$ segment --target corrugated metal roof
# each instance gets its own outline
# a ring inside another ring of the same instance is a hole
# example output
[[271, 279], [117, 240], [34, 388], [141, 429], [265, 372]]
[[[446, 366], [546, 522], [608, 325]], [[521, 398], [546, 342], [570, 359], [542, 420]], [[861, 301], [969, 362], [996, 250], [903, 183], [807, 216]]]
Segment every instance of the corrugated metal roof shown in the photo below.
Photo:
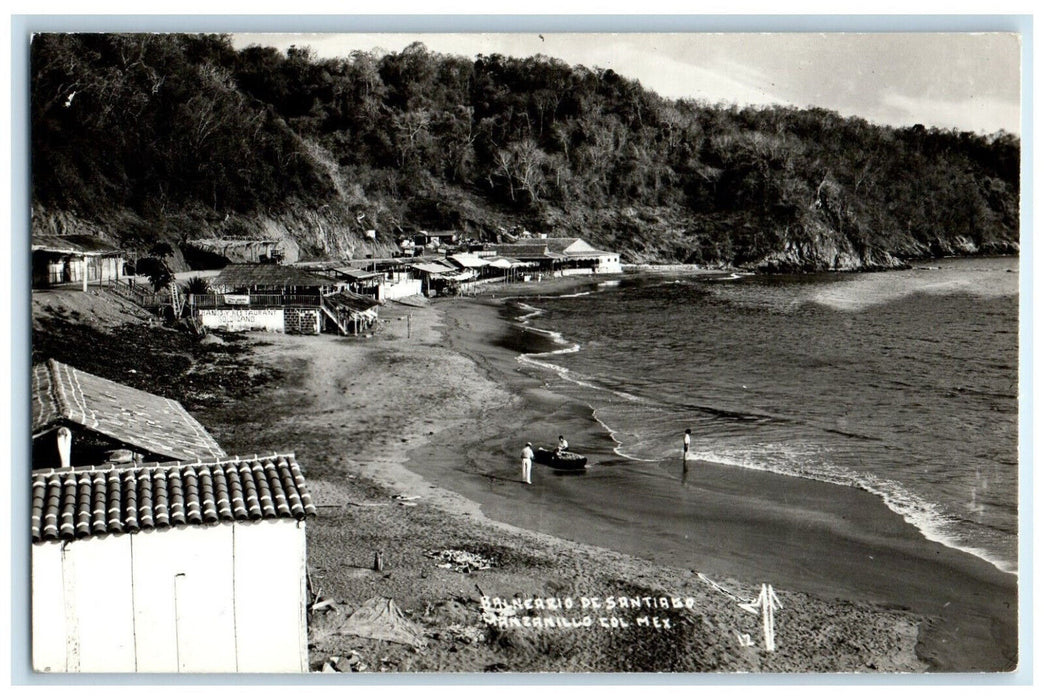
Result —
[[115, 534], [164, 529], [178, 525], [205, 526], [222, 522], [285, 519], [303, 520], [316, 512], [295, 455], [291, 454], [188, 464], [178, 463], [53, 470], [32, 473], [31, 533], [33, 542], [69, 540]]
[[147, 452], [175, 459], [197, 460], [223, 458], [226, 454], [210, 434], [176, 401], [108, 380], [50, 359], [33, 367], [32, 383], [32, 432], [35, 436], [65, 423], [74, 423], [129, 445], [140, 447]]
[[258, 263], [260, 264], [234, 264], [226, 266], [211, 282], [213, 287], [241, 288], [258, 287], [276, 288], [333, 286], [336, 282], [329, 278], [292, 266]]
[[414, 268], [430, 274], [443, 274], [456, 272], [455, 268], [443, 265], [439, 263], [431, 262], [427, 263], [415, 263], [410, 266]]
[[448, 259], [466, 268], [481, 268], [489, 265], [489, 262], [470, 253], [457, 253], [447, 256]]
[[334, 268], [334, 272], [338, 273], [353, 280], [363, 280], [378, 277], [383, 277], [384, 273], [372, 271], [347, 268]]
[[34, 234], [31, 239], [31, 250], [63, 254], [82, 255], [115, 255], [120, 253], [121, 251], [103, 240], [90, 236], [79, 234], [63, 236], [40, 234]]

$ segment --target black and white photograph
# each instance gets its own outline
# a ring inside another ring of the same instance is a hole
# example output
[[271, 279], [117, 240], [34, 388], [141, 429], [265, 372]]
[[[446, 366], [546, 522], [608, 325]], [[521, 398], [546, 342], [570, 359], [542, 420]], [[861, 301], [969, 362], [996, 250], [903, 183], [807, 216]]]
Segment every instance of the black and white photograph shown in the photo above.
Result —
[[1002, 683], [1031, 663], [1022, 654], [1020, 514], [1020, 335], [1024, 34], [994, 19], [981, 30], [854, 31], [700, 31], [694, 19], [677, 31], [563, 31], [561, 22], [529, 20], [518, 30], [360, 31], [332, 18], [328, 30], [176, 30], [35, 31], [11, 39], [25, 44], [28, 187], [22, 243], [27, 350], [14, 370], [29, 394], [12, 408], [27, 460], [11, 502], [26, 504], [12, 537], [27, 544], [29, 680], [79, 674], [322, 674], [348, 685], [369, 677], [474, 674], [522, 682], [536, 674], [670, 674], [696, 684], [713, 675], [846, 674], [866, 682], [897, 675], [979, 674], [980, 683]]

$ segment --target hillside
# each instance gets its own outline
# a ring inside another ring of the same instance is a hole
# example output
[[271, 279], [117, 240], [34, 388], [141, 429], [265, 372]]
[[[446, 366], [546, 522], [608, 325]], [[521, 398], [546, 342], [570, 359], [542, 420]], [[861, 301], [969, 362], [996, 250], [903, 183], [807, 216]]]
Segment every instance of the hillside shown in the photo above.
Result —
[[542, 56], [518, 59], [496, 55], [471, 58], [434, 54], [418, 43], [389, 56], [358, 52], [339, 60], [318, 60], [306, 50], [233, 49], [227, 37], [215, 35], [47, 34], [35, 36], [31, 49], [32, 231], [94, 234], [143, 253], [162, 240], [175, 244], [198, 238], [277, 238], [300, 258], [360, 256], [373, 249], [365, 230], [378, 230], [377, 253], [392, 251], [399, 234], [416, 229], [457, 229], [483, 241], [519, 229], [582, 236], [595, 245], [621, 251], [625, 262], [682, 262], [776, 270], [875, 269], [938, 255], [1018, 252], [1019, 140], [1006, 132], [989, 136], [921, 127], [892, 129], [818, 109], [748, 109], [666, 100], [611, 71], [575, 66]]

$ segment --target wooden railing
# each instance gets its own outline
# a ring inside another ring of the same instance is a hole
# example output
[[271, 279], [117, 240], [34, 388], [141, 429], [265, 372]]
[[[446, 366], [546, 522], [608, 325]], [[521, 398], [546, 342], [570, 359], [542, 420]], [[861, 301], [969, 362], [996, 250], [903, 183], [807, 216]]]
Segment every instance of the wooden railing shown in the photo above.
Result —
[[287, 294], [261, 294], [253, 293], [240, 295], [234, 294], [210, 294], [188, 294], [188, 304], [193, 308], [230, 308], [243, 307], [266, 308], [293, 306], [319, 307], [321, 302], [321, 295]]
[[147, 287], [135, 284], [133, 281], [129, 282], [117, 280], [113, 280], [109, 282], [108, 288], [118, 295], [144, 308], [154, 311], [159, 307], [170, 302], [168, 293], [158, 293]]

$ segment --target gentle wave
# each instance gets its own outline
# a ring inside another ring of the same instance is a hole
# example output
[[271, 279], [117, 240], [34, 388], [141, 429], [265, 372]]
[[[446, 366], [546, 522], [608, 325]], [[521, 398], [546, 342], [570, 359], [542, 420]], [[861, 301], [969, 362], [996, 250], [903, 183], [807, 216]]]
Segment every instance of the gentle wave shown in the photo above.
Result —
[[868, 473], [857, 473], [822, 461], [823, 453], [818, 447], [803, 453], [792, 445], [775, 444], [762, 446], [764, 451], [748, 451], [694, 450], [695, 458], [717, 464], [819, 481], [836, 485], [861, 489], [878, 497], [891, 510], [917, 529], [927, 539], [973, 555], [989, 563], [1005, 573], [1017, 573], [1017, 563], [996, 557], [988, 551], [965, 543], [956, 531], [957, 519], [942, 512], [939, 507], [912, 493], [898, 482]]
[[[879, 498], [883, 504], [917, 529], [927, 539], [973, 555], [1008, 573], [1016, 573], [1017, 563], [969, 541], [983, 544], [982, 533], [969, 533], [958, 517], [949, 514], [941, 507], [915, 494], [897, 481], [831, 464], [828, 455], [820, 445], [807, 447], [784, 442], [776, 444], [762, 444], [751, 450], [716, 450], [692, 453], [697, 457], [720, 464], [777, 473], [786, 476], [805, 478], [862, 490]], [[581, 343], [572, 343], [559, 332], [534, 327], [530, 322], [544, 313], [541, 309], [523, 302], [518, 305], [525, 312], [516, 319], [529, 330], [550, 338], [560, 348], [546, 352], [521, 354], [518, 362], [552, 373], [568, 384], [624, 400], [643, 409], [663, 409], [670, 415], [692, 415], [696, 411], [713, 420], [790, 423], [793, 418], [728, 410], [662, 398], [655, 401], [608, 386], [599, 378], [585, 376], [548, 360], [556, 356], [580, 353]], [[612, 452], [625, 459], [637, 462], [659, 462], [664, 455], [643, 454], [643, 440], [652, 436], [634, 434], [635, 441], [629, 446], [619, 439], [622, 435], [631, 444], [630, 435], [610, 425], [613, 420], [592, 407], [595, 418], [616, 444]], [[818, 425], [819, 430], [865, 441], [879, 442], [879, 437]], [[804, 293], [790, 297], [788, 306], [793, 309], [811, 300]], [[663, 445], [662, 441], [654, 440], [649, 444]], [[798, 420], [802, 424], [815, 429], [810, 423]]]

